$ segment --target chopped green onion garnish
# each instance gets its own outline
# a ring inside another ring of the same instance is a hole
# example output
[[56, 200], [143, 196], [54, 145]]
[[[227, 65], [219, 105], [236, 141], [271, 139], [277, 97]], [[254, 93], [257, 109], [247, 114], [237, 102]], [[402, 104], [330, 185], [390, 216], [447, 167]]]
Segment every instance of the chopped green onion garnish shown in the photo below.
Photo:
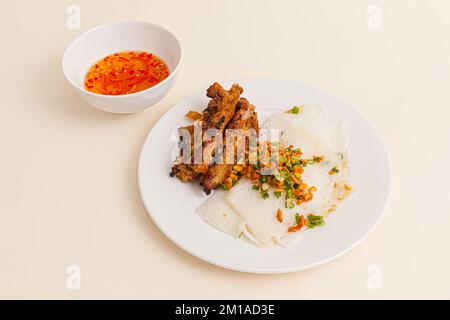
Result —
[[294, 206], [294, 200], [291, 198], [289, 198], [285, 200], [285, 207], [288, 208], [293, 208]]
[[296, 223], [299, 224], [300, 222], [300, 214], [298, 213], [295, 214]]
[[291, 189], [287, 189], [286, 192], [286, 198], [292, 198], [292, 190]]
[[262, 192], [260, 194], [263, 199], [268, 199], [269, 197], [269, 193], [266, 191]]
[[290, 177], [290, 173], [285, 171], [282, 171], [281, 174], [283, 175], [284, 179], [289, 179]]
[[293, 107], [291, 111], [292, 111], [293, 114], [298, 114], [300, 110], [301, 109], [297, 106], [296, 106], [294, 107]]
[[292, 185], [290, 180], [285, 180], [284, 182], [284, 186], [286, 190], [288, 190], [292, 189]]
[[300, 157], [296, 156], [291, 156], [291, 163], [297, 164], [300, 160]]
[[340, 170], [336, 167], [333, 167], [331, 170], [331, 172], [338, 173], [339, 171]]
[[280, 191], [276, 191], [275, 190], [274, 195], [277, 199], [281, 197], [281, 192]]
[[268, 180], [267, 179], [265, 175], [261, 175], [260, 178], [260, 182], [264, 183]]
[[324, 221], [323, 216], [319, 216], [309, 215], [307, 219], [307, 222], [308, 228], [314, 228], [318, 226], [323, 226], [325, 223], [325, 219]]
[[284, 179], [283, 175], [278, 171], [278, 170], [274, 172], [274, 176], [276, 180], [281, 181], [285, 180]]
[[252, 188], [253, 190], [257, 190], [258, 191], [260, 187], [257, 185], [253, 185]]
[[226, 191], [227, 189], [226, 185], [224, 184], [225, 183], [221, 184], [222, 189]]

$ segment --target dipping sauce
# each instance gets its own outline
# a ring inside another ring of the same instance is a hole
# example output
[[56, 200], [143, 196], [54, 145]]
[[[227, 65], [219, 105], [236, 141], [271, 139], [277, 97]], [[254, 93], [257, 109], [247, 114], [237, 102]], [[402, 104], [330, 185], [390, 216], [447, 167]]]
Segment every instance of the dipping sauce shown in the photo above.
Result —
[[126, 51], [112, 54], [100, 60], [92, 66], [86, 75], [84, 83], [86, 90], [94, 93], [108, 95], [121, 95], [135, 93], [149, 88], [157, 84], [169, 76], [170, 72], [166, 63], [160, 58], [150, 53], [139, 51]]

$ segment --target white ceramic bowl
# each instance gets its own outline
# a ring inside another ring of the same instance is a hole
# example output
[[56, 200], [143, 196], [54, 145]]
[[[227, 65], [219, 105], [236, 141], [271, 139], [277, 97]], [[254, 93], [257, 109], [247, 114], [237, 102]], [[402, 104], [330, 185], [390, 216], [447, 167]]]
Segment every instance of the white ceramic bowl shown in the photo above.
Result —
[[[142, 22], [117, 22], [98, 26], [85, 32], [74, 40], [65, 51], [62, 64], [64, 75], [79, 95], [88, 103], [101, 110], [113, 113], [134, 113], [142, 110], [156, 103], [166, 95], [174, 81], [182, 59], [182, 51], [180, 42], [175, 35], [166, 29], [150, 23]], [[129, 50], [144, 51], [156, 54], [166, 62], [170, 70], [170, 75], [160, 83], [148, 89], [136, 93], [124, 95], [105, 95], [93, 93], [84, 89], [84, 78], [90, 67], [97, 61], [110, 54]]]

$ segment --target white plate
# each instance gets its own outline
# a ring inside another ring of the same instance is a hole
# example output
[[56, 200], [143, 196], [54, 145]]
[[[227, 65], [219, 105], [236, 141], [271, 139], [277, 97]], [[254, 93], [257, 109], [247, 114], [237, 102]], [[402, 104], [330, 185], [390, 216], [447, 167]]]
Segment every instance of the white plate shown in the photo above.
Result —
[[350, 155], [350, 171], [352, 183], [358, 190], [355, 196], [343, 202], [333, 214], [328, 218], [325, 226], [305, 233], [297, 247], [290, 249], [277, 248], [261, 249], [242, 239], [235, 239], [213, 228], [196, 215], [195, 210], [206, 198], [200, 186], [192, 183], [184, 184], [169, 175], [171, 167], [171, 153], [177, 143], [176, 129], [189, 123], [183, 116], [189, 110], [202, 111], [207, 106], [206, 88], [199, 90], [177, 104], [166, 113], [152, 129], [145, 142], [140, 157], [138, 178], [141, 195], [148, 212], [162, 232], [176, 244], [191, 254], [210, 263], [226, 268], [245, 272], [262, 273], [283, 273], [307, 269], [330, 261], [347, 252], [366, 237], [380, 220], [387, 204], [391, 188], [391, 171], [390, 162], [383, 142], [365, 118], [343, 101], [319, 89], [290, 81], [262, 78], [251, 78], [222, 83], [228, 89], [232, 83], [237, 82], [244, 88], [243, 96], [255, 105], [260, 119], [264, 118], [276, 108], [281, 112], [295, 105], [303, 103], [321, 103], [332, 117], [349, 121]]

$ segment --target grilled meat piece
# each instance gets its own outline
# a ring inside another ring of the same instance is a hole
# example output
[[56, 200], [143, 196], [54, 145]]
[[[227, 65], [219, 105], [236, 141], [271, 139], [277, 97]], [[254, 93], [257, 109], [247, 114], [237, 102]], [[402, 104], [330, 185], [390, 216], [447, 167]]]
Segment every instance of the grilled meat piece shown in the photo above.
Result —
[[173, 176], [177, 177], [180, 181], [185, 182], [187, 182], [195, 180], [199, 175], [199, 173], [194, 171], [194, 170], [187, 165], [182, 163], [176, 165], [174, 165], [170, 174], [173, 178]]
[[240, 99], [236, 107], [236, 112], [226, 129], [241, 129], [245, 130], [252, 129], [258, 133], [259, 127], [258, 123], [257, 114], [255, 111], [255, 106], [251, 105], [246, 98], [240, 98]]
[[208, 105], [206, 112], [206, 117], [204, 113], [204, 124], [202, 128], [204, 133], [211, 128], [215, 128], [219, 130], [224, 130], [229, 121], [231, 120], [234, 115], [239, 98], [243, 91], [243, 90], [238, 84], [233, 84], [229, 91], [225, 90], [220, 84], [215, 83], [209, 87], [206, 95], [212, 99]]
[[[237, 103], [243, 90], [239, 85], [233, 84], [230, 90], [225, 90], [219, 83], [215, 83], [207, 89], [207, 96], [211, 99], [207, 107], [202, 114], [202, 130], [203, 134], [209, 129], [214, 128], [223, 132], [223, 131], [235, 113]], [[182, 166], [179, 162], [172, 167], [172, 175], [177, 176], [181, 181], [185, 182], [194, 180], [199, 174], [205, 174], [210, 166], [204, 159], [204, 163], [198, 164], [187, 164]], [[204, 149], [211, 145], [215, 141], [211, 139], [208, 141], [204, 141], [202, 147]], [[210, 157], [206, 157], [209, 162], [213, 157], [214, 148], [212, 148]], [[191, 137], [191, 144], [195, 140]], [[176, 167], [181, 166], [180, 169]], [[186, 167], [190, 169], [189, 171]]]
[[[257, 134], [259, 129], [258, 124], [257, 115], [255, 111], [255, 107], [249, 103], [247, 99], [241, 97], [236, 107], [236, 112], [226, 129], [239, 129], [246, 130], [253, 129]], [[207, 195], [213, 189], [215, 189], [222, 184], [232, 171], [233, 164], [213, 164], [205, 174], [203, 175], [202, 180], [203, 189]], [[248, 152], [248, 141], [246, 141], [246, 149]], [[248, 161], [248, 156], [245, 160]]]
[[[208, 130], [213, 128], [223, 132], [226, 126], [234, 115], [239, 98], [243, 90], [239, 85], [235, 84], [227, 91], [219, 83], [215, 83], [209, 87], [206, 95], [212, 99], [209, 103], [207, 108], [208, 112], [204, 115], [204, 119], [202, 129], [203, 135]], [[214, 155], [214, 148], [210, 148], [210, 154], [207, 155], [203, 154], [204, 158], [202, 164], [194, 164], [189, 166], [195, 171], [203, 174], [207, 172]], [[214, 136], [210, 139], [203, 142], [203, 151], [213, 146], [214, 140]]]
[[233, 165], [225, 164], [213, 164], [203, 176], [201, 185], [202, 184], [204, 192], [209, 195], [212, 189], [215, 189], [222, 184], [223, 184], [225, 179], [231, 174]]
[[[170, 174], [172, 177], [175, 176], [182, 182], [187, 182], [195, 180], [199, 175], [199, 173], [195, 171], [187, 165], [182, 162], [183, 155], [181, 151], [177, 159], [175, 164], [173, 166]], [[194, 125], [189, 125], [191, 126], [182, 127], [177, 130], [180, 132], [180, 145], [183, 141], [182, 130], [186, 130], [189, 133], [190, 137], [191, 149], [191, 153], [190, 157], [192, 156], [192, 152], [194, 145]]]

